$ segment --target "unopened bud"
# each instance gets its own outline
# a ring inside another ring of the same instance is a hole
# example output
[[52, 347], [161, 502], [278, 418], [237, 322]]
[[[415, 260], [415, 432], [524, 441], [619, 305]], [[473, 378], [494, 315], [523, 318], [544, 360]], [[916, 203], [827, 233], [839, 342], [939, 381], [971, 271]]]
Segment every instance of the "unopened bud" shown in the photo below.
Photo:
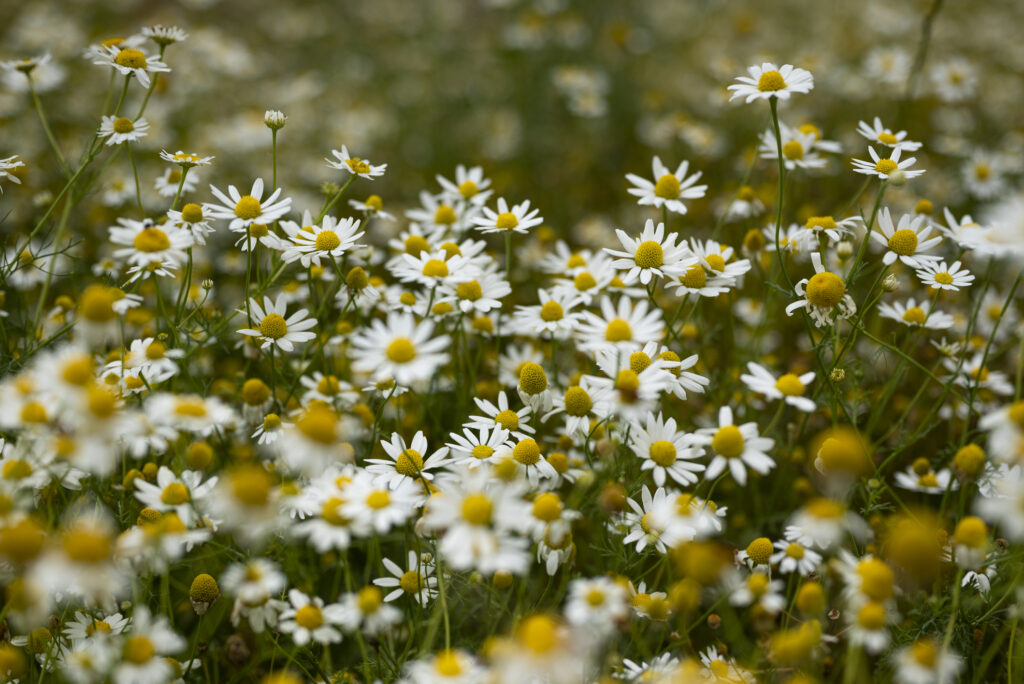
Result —
[[897, 169], [888, 175], [888, 183], [894, 186], [899, 187], [905, 185], [907, 181], [907, 177], [905, 173], [902, 169]]
[[846, 376], [845, 370], [844, 368], [836, 367], [831, 370], [830, 375], [830, 381], [834, 383], [840, 383], [844, 381]]
[[268, 110], [265, 112], [264, 121], [266, 126], [272, 130], [278, 130], [284, 127], [287, 121], [287, 116], [279, 110]]
[[214, 284], [212, 279], [204, 279], [201, 284], [201, 287], [205, 290], [209, 290], [213, 288]]
[[838, 242], [836, 249], [836, 255], [842, 260], [850, 258], [854, 252], [852, 242], [845, 240]]
[[882, 284], [883, 288], [886, 292], [893, 292], [897, 290], [900, 286], [900, 282], [898, 278], [894, 274], [890, 274], [885, 277]]
[[721, 617], [717, 614], [713, 613], [708, 616], [707, 620], [707, 624], [710, 629], [716, 630], [720, 627], [721, 623]]

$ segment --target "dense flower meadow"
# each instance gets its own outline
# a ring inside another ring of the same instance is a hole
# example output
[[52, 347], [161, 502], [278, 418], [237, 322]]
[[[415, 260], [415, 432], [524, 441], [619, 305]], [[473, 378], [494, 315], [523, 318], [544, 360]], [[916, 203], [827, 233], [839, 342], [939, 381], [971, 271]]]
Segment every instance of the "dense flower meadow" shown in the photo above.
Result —
[[[1011, 110], [1023, 95], [1024, 51], [1009, 45], [999, 61], [977, 55], [1000, 46], [1022, 9], [1009, 2], [988, 13], [934, 2], [862, 6], [881, 38], [843, 45], [845, 8], [806, 8], [808, 24], [771, 49], [725, 38], [756, 34], [760, 7], [656, 2], [633, 16], [598, 3], [430, 0], [430, 18], [390, 0], [391, 19], [348, 8], [361, 48], [340, 77], [315, 71], [261, 89], [255, 47], [216, 30], [216, 2], [190, 0], [171, 23], [137, 25], [78, 3], [26, 7], [6, 31], [0, 101], [0, 681], [142, 684], [177, 682], [395, 682], [427, 684], [998, 682], [1024, 678], [1024, 397], [1024, 343], [1020, 285], [1024, 264], [1024, 136]], [[445, 51], [442, 32], [421, 43], [416, 21], [434, 22], [467, 41], [490, 80], [440, 60], [436, 71], [368, 47], [392, 21], [411, 55]], [[276, 8], [281, 36], [309, 35], [309, 60], [326, 34], [311, 8]], [[731, 29], [692, 30], [694, 45], [672, 45], [670, 24], [705, 12], [724, 12]], [[332, 100], [336, 78], [360, 95]], [[494, 45], [479, 44], [474, 26], [487, 26]]]

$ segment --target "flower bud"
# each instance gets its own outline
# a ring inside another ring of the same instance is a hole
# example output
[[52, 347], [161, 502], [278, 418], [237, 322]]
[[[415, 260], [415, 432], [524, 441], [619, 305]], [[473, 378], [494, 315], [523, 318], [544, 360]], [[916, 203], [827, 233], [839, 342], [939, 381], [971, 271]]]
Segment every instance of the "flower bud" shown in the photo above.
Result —
[[219, 597], [220, 593], [219, 587], [215, 579], [209, 574], [202, 573], [196, 576], [191, 585], [189, 593], [191, 603], [193, 608], [197, 615], [203, 615], [209, 608], [212, 603]]
[[276, 131], [284, 127], [287, 121], [287, 116], [279, 110], [266, 110], [264, 120], [266, 126], [272, 130]]
[[845, 368], [836, 367], [831, 370], [830, 375], [830, 381], [834, 383], [840, 383], [844, 381], [846, 376]]
[[900, 286], [900, 282], [898, 278], [894, 274], [890, 274], [885, 277], [882, 284], [883, 288], [886, 292], [893, 292], [897, 290]]
[[847, 240], [839, 241], [836, 247], [836, 254], [842, 261], [852, 257], [854, 252], [852, 243]]

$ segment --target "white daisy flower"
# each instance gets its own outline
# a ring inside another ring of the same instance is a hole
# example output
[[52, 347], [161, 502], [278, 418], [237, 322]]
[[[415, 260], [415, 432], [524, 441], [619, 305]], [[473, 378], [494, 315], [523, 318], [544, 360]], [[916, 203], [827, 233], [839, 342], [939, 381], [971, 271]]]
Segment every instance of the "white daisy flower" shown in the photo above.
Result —
[[134, 280], [148, 273], [171, 278], [174, 271], [186, 261], [186, 250], [194, 244], [191, 234], [171, 225], [156, 226], [151, 220], [137, 221], [120, 217], [117, 221], [121, 225], [109, 227], [109, 239], [113, 244], [126, 246], [113, 252], [113, 258], [126, 261], [131, 267], [128, 272], [135, 274]]
[[18, 159], [17, 155], [1, 159], [0, 160], [0, 179], [7, 179], [17, 184], [21, 184], [21, 180], [15, 175], [9, 172], [13, 169], [25, 166], [24, 162], [19, 160]]
[[786, 597], [781, 593], [785, 585], [781, 580], [772, 580], [766, 572], [755, 571], [750, 573], [744, 578], [738, 572], [733, 577], [733, 585], [730, 591], [729, 601], [731, 605], [744, 606], [757, 605], [771, 615], [776, 615], [786, 608]]
[[[682, 215], [688, 212], [683, 200], [697, 199], [705, 196], [708, 185], [695, 185], [702, 175], [701, 171], [687, 177], [689, 162], [685, 160], [680, 163], [674, 173], [663, 164], [658, 156], [654, 156], [652, 162], [653, 182], [634, 174], [627, 174], [626, 177], [634, 187], [628, 189], [629, 194], [639, 198], [637, 203], [642, 206], [664, 207], [673, 212]], [[624, 247], [630, 248], [624, 243]]]
[[871, 238], [888, 249], [882, 259], [885, 265], [890, 265], [898, 259], [912, 268], [921, 268], [930, 261], [937, 260], [936, 256], [924, 254], [942, 241], [941, 235], [929, 238], [933, 227], [926, 222], [926, 217], [922, 215], [903, 214], [895, 226], [887, 206], [878, 213], [878, 226], [880, 232], [872, 231]]
[[542, 417], [545, 422], [551, 417], [560, 413], [565, 413], [565, 434], [571, 437], [586, 437], [591, 430], [592, 421], [607, 417], [611, 411], [609, 400], [611, 389], [594, 382], [594, 376], [582, 376], [578, 384], [568, 387], [562, 395], [555, 394], [552, 398], [552, 409]]
[[620, 297], [617, 304], [613, 304], [607, 295], [602, 298], [600, 305], [601, 315], [588, 311], [583, 311], [584, 319], [576, 333], [580, 348], [586, 351], [595, 351], [600, 349], [615, 348], [633, 350], [638, 349], [648, 342], [661, 340], [664, 333], [664, 327], [661, 310], [657, 308], [649, 310], [649, 304], [645, 299], [634, 303], [625, 297]]
[[540, 304], [534, 305], [517, 305], [514, 316], [517, 323], [531, 334], [539, 337], [544, 335], [561, 340], [567, 339], [577, 328], [583, 312], [571, 311], [583, 301], [576, 293], [563, 290], [546, 290], [540, 287], [537, 291]]
[[149, 27], [144, 27], [141, 32], [142, 35], [151, 39], [159, 45], [164, 46], [183, 41], [188, 38], [188, 33], [182, 28], [175, 26], [165, 26], [157, 24]]
[[929, 637], [923, 637], [896, 652], [896, 663], [897, 667], [895, 679], [902, 684], [938, 684], [951, 683], [959, 680], [959, 676], [964, 666], [963, 658], [951, 649], [942, 647]]
[[484, 412], [485, 416], [470, 416], [468, 421], [462, 427], [470, 429], [490, 429], [496, 426], [508, 431], [511, 435], [521, 440], [535, 433], [535, 429], [528, 424], [533, 410], [528, 404], [517, 411], [511, 411], [506, 393], [502, 390], [498, 395], [496, 405], [488, 400], [474, 397], [474, 401], [480, 410]]
[[847, 236], [853, 236], [855, 228], [861, 224], [861, 217], [850, 217], [837, 221], [831, 216], [815, 216], [809, 218], [794, 237], [803, 244], [818, 245], [820, 236], [825, 235], [834, 242], [838, 242]]
[[612, 261], [612, 266], [621, 270], [629, 270], [623, 280], [627, 285], [639, 279], [640, 283], [646, 286], [656, 277], [670, 277], [682, 275], [691, 266], [697, 263], [697, 259], [685, 242], [679, 245], [674, 244], [679, 234], [672, 233], [665, 237], [665, 226], [660, 221], [655, 228], [654, 220], [648, 219], [641, 234], [635, 239], [630, 237], [621, 229], [616, 229], [616, 234], [625, 251], [605, 248], [605, 252], [617, 258]]
[[514, 445], [509, 439], [511, 433], [498, 425], [492, 427], [481, 427], [476, 434], [470, 428], [465, 428], [462, 435], [454, 431], [448, 436], [454, 441], [447, 444], [452, 456], [453, 465], [475, 468], [485, 463], [497, 463], [510, 456]]
[[270, 224], [287, 214], [291, 207], [291, 198], [278, 199], [282, 192], [281, 188], [277, 189], [265, 199], [263, 198], [264, 184], [262, 178], [257, 178], [252, 186], [249, 194], [243, 196], [234, 185], [229, 185], [227, 195], [212, 185], [209, 189], [222, 204], [205, 204], [203, 208], [212, 218], [230, 220], [229, 229], [235, 232], [247, 233], [250, 226], [255, 224], [264, 225]]
[[485, 272], [473, 273], [469, 268], [464, 273], [456, 274], [448, 281], [443, 283], [439, 289], [442, 296], [446, 295], [452, 297], [461, 313], [469, 315], [485, 314], [495, 309], [500, 309], [502, 305], [501, 299], [509, 295], [512, 290], [511, 285], [501, 274], [493, 272]]
[[760, 99], [776, 98], [787, 101], [793, 93], [809, 93], [813, 88], [813, 78], [809, 71], [787, 64], [779, 67], [769, 62], [748, 67], [748, 76], [737, 77], [738, 83], [728, 86], [728, 90], [733, 91], [730, 100], [745, 96], [747, 103]]
[[365, 587], [357, 592], [350, 592], [342, 596], [340, 601], [341, 609], [341, 620], [346, 630], [350, 632], [358, 631], [369, 636], [373, 636], [402, 621], [403, 617], [402, 611], [384, 602], [381, 590], [373, 585]]
[[359, 536], [385, 535], [392, 527], [401, 526], [413, 513], [420, 498], [423, 487], [409, 478], [403, 477], [386, 484], [377, 484], [377, 477], [366, 471], [358, 471], [344, 491], [344, 502], [340, 510], [343, 516], [349, 519], [352, 530]]
[[893, 148], [888, 158], [881, 158], [872, 146], [867, 149], [873, 161], [853, 159], [852, 164], [856, 173], [867, 175], [874, 175], [883, 180], [889, 180], [891, 176], [900, 173], [904, 179], [911, 179], [926, 173], [923, 169], [910, 169], [917, 160], [914, 156], [901, 161], [902, 147]]
[[125, 117], [103, 116], [98, 132], [99, 138], [106, 138], [106, 144], [111, 146], [127, 142], [135, 142], [146, 136], [149, 130], [149, 124], [143, 117], [135, 120]]
[[857, 132], [872, 143], [880, 143], [891, 148], [899, 147], [908, 151], [917, 151], [923, 143], [908, 140], [906, 131], [895, 132], [883, 126], [880, 118], [876, 116], [871, 125], [864, 121], [859, 121]]
[[[309, 317], [307, 309], [299, 309], [289, 317], [285, 318], [288, 302], [287, 296], [283, 293], [278, 295], [276, 301], [272, 301], [269, 296], [265, 296], [262, 305], [253, 297], [249, 302], [249, 310], [252, 316], [252, 321], [256, 322], [256, 328], [239, 329], [235, 331], [243, 335], [256, 337], [263, 351], [275, 346], [286, 352], [294, 352], [296, 343], [302, 344], [315, 338], [316, 334], [308, 330], [316, 326], [317, 320]], [[240, 312], [246, 314], [244, 307]]]
[[[792, 128], [780, 122], [779, 126], [782, 143], [781, 149], [785, 168], [790, 171], [797, 169], [816, 169], [823, 168], [828, 160], [818, 154], [817, 145], [818, 138], [814, 132], [803, 132], [797, 128]], [[779, 146], [773, 129], [767, 129], [759, 135], [760, 141], [758, 152], [763, 159], [778, 160]]]
[[823, 558], [820, 554], [797, 541], [789, 540], [779, 540], [774, 543], [774, 548], [778, 550], [770, 558], [770, 563], [777, 566], [780, 574], [787, 574], [797, 571], [801, 576], [806, 577], [816, 571], [821, 564]]
[[303, 213], [302, 224], [290, 221], [281, 221], [280, 225], [290, 241], [282, 255], [284, 263], [291, 263], [297, 260], [307, 269], [312, 265], [320, 266], [320, 258], [335, 260], [358, 245], [357, 241], [364, 235], [364, 231], [359, 231], [360, 221], [352, 218], [336, 219], [329, 215], [323, 217], [322, 225], [313, 225], [310, 211]]
[[157, 473], [155, 485], [150, 483], [141, 478], [135, 478], [134, 483], [137, 490], [134, 496], [146, 506], [161, 512], [174, 511], [185, 526], [191, 527], [202, 509], [202, 503], [216, 485], [218, 480], [216, 476], [209, 478], [204, 482], [202, 473], [189, 470], [183, 471], [180, 476], [175, 476], [174, 472], [166, 466], [161, 466]]
[[378, 218], [387, 221], [396, 221], [395, 215], [383, 210], [383, 201], [379, 195], [369, 195], [364, 201], [354, 200], [349, 200], [349, 205], [358, 211], [362, 212], [367, 218]]
[[922, 457], [917, 459], [903, 471], [895, 473], [895, 484], [903, 489], [936, 495], [943, 495], [948, 491], [954, 491], [959, 489], [959, 482], [954, 479], [950, 469], [946, 468], [935, 471], [928, 460]]
[[428, 450], [427, 440], [422, 431], [418, 431], [407, 446], [404, 438], [399, 433], [393, 433], [390, 440], [381, 440], [380, 444], [390, 459], [367, 459], [366, 471], [377, 474], [374, 485], [384, 484], [393, 489], [398, 487], [404, 481], [415, 482], [422, 479], [429, 481], [434, 479], [434, 474], [429, 471], [443, 466], [450, 462], [447, 456], [449, 450], [447, 446], [438, 449], [428, 456], [424, 456]]
[[915, 272], [922, 283], [933, 288], [956, 291], [962, 288], [969, 287], [974, 280], [974, 276], [965, 268], [961, 270], [961, 261], [957, 260], [951, 266], [944, 262], [933, 261], [925, 264]]
[[856, 314], [856, 306], [851, 296], [846, 293], [846, 284], [840, 276], [825, 269], [819, 253], [815, 251], [810, 255], [816, 273], [810, 279], [804, 278], [795, 285], [795, 292], [801, 298], [786, 307], [786, 312], [789, 317], [798, 309], [805, 307], [817, 327], [824, 327], [832, 324], [834, 314], [837, 318], [848, 318]]
[[879, 316], [898, 321], [911, 327], [921, 327], [934, 330], [943, 330], [951, 328], [954, 324], [953, 316], [934, 309], [926, 302], [922, 302], [919, 306], [914, 298], [910, 298], [904, 303], [895, 300], [892, 304], [884, 302], [879, 303]]
[[142, 86], [148, 88], [151, 81], [150, 75], [160, 72], [171, 72], [170, 68], [156, 56], [147, 56], [143, 50], [133, 47], [109, 45], [103, 47], [101, 52], [95, 54], [94, 64], [112, 67], [123, 75], [136, 77]]
[[456, 168], [454, 182], [439, 174], [435, 176], [436, 180], [442, 187], [444, 196], [451, 201], [463, 200], [476, 205], [483, 205], [494, 191], [490, 189], [491, 180], [485, 177], [482, 167], [477, 166], [468, 169], [460, 163]]
[[351, 157], [345, 145], [340, 150], [332, 150], [331, 154], [335, 157], [337, 161], [326, 158], [327, 166], [336, 169], [345, 171], [368, 180], [384, 175], [388, 164], [373, 165], [367, 160], [361, 159], [357, 157]]
[[291, 635], [292, 639], [297, 646], [301, 647], [313, 641], [322, 644], [339, 643], [342, 639], [342, 634], [336, 627], [342, 624], [344, 615], [340, 604], [325, 604], [322, 598], [309, 596], [293, 588], [288, 591], [288, 599], [291, 606], [280, 615], [280, 621], [277, 626], [280, 631]]
[[196, 166], [206, 166], [210, 165], [215, 157], [211, 156], [207, 157], [203, 157], [195, 153], [189, 153], [179, 150], [173, 154], [165, 150], [161, 150], [160, 157], [165, 161], [176, 164], [185, 168], [190, 168]]
[[896, 617], [895, 611], [889, 608], [883, 603], [875, 601], [868, 601], [854, 610], [847, 611], [847, 615], [852, 624], [847, 631], [850, 643], [855, 646], [863, 646], [868, 653], [874, 655], [882, 652], [889, 645], [890, 637], [887, 625], [895, 621]]
[[497, 203], [497, 212], [487, 207], [481, 207], [484, 216], [473, 219], [473, 224], [483, 233], [505, 232], [509, 231], [526, 234], [530, 229], [543, 223], [543, 217], [539, 216], [539, 209], [530, 210], [530, 201], [527, 200], [510, 208], [505, 198], [498, 198]]
[[432, 559], [429, 554], [419, 554], [413, 550], [409, 550], [406, 570], [393, 561], [387, 558], [382, 558], [382, 563], [392, 576], [374, 579], [373, 584], [380, 587], [393, 588], [383, 599], [386, 603], [393, 601], [407, 594], [423, 607], [439, 594], [437, 589], [438, 579], [434, 575], [435, 567]]
[[408, 386], [417, 381], [429, 378], [450, 359], [447, 350], [452, 340], [447, 334], [431, 337], [434, 331], [434, 323], [428, 319], [416, 323], [412, 315], [393, 312], [388, 314], [386, 321], [374, 320], [351, 338], [349, 351], [354, 370], [372, 373], [375, 379], [393, 378], [398, 384]]
[[691, 461], [703, 456], [704, 452], [703, 448], [696, 446], [692, 436], [676, 429], [676, 421], [672, 418], [664, 419], [661, 413], [657, 415], [648, 414], [646, 424], [636, 424], [630, 434], [630, 447], [639, 458], [643, 459], [641, 471], [651, 471], [655, 484], [659, 487], [664, 486], [668, 476], [681, 486], [697, 483], [698, 479], [697, 473], [704, 471], [705, 465]]
[[122, 634], [123, 641], [121, 663], [114, 669], [113, 678], [114, 684], [133, 684], [137, 682], [160, 682], [172, 680], [174, 668], [166, 656], [183, 650], [187, 644], [186, 640], [175, 632], [170, 626], [168, 619], [164, 615], [153, 616], [146, 605], [137, 605], [133, 610], [130, 630]]
[[710, 445], [715, 455], [709, 464], [704, 478], [714, 480], [728, 468], [734, 480], [741, 486], [747, 483], [747, 466], [764, 476], [776, 465], [773, 459], [765, 453], [774, 446], [774, 439], [759, 436], [758, 425], [753, 421], [738, 426], [734, 424], [731, 407], [724, 406], [719, 409], [718, 428], [701, 428], [694, 436], [695, 442], [699, 444]]
[[810, 372], [798, 375], [788, 372], [777, 379], [764, 367], [753, 362], [748, 362], [747, 367], [750, 373], [741, 375], [739, 379], [753, 391], [763, 395], [769, 399], [781, 399], [786, 403], [804, 412], [811, 413], [817, 408], [813, 400], [804, 396], [808, 384], [814, 379], [816, 373]]

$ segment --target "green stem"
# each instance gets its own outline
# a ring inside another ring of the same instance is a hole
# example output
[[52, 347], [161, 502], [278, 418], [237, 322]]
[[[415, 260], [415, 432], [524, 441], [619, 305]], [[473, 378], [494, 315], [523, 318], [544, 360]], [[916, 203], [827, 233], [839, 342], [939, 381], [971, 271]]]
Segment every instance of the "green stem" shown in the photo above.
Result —
[[136, 196], [138, 207], [143, 218], [147, 216], [146, 215], [141, 198], [141, 188], [139, 180], [139, 177], [130, 144], [127, 140], [124, 144], [126, 148], [133, 173], [135, 182]]
[[65, 175], [70, 175], [71, 172], [55, 138], [46, 116], [40, 99], [35, 88], [33, 79], [30, 74], [27, 74], [29, 90], [33, 105], [38, 115], [47, 138]]
[[780, 126], [777, 111], [778, 98], [773, 96], [769, 100], [773, 127], [777, 145], [779, 183], [775, 231], [775, 237], [776, 251], [783, 276], [791, 291], [793, 288], [793, 283], [788, 273], [780, 240], [780, 236], [784, 197], [785, 165], [782, 147]]

